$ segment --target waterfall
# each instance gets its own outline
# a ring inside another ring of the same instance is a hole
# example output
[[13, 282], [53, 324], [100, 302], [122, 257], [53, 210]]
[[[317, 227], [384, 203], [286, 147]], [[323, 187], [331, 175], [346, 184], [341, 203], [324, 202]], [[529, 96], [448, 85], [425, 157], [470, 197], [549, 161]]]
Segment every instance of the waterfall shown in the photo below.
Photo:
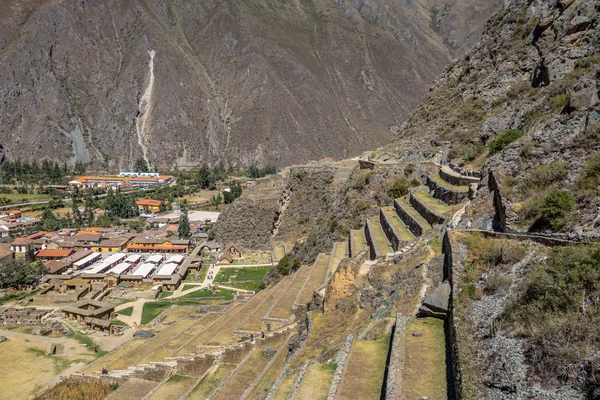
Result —
[[151, 113], [151, 99], [153, 91], [154, 81], [154, 58], [157, 51], [151, 50], [147, 52], [150, 54], [149, 69], [149, 82], [140, 100], [136, 117], [136, 127], [138, 142], [142, 151], [142, 156], [149, 166], [149, 163], [147, 155], [149, 140], [149, 134], [147, 128], [148, 119]]

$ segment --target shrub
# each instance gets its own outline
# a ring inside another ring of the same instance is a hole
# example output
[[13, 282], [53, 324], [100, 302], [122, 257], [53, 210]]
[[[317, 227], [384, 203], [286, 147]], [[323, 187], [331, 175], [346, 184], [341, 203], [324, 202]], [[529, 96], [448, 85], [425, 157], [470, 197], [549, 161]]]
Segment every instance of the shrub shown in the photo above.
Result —
[[535, 266], [511, 299], [505, 313], [502, 318], [513, 329], [521, 329], [532, 338], [529, 361], [532, 365], [532, 373], [555, 379], [560, 379], [567, 375], [571, 367], [579, 364], [592, 354], [600, 340], [600, 332], [597, 328], [597, 322], [600, 317], [600, 303], [595, 298], [600, 292], [600, 248], [596, 244], [584, 246], [558, 247], [551, 249], [546, 263]]
[[489, 149], [490, 147], [490, 155], [494, 155], [503, 149], [511, 143], [517, 140], [524, 135], [524, 131], [512, 129], [498, 136], [490, 142]]
[[567, 168], [568, 164], [565, 162], [556, 161], [546, 165], [540, 165], [529, 171], [523, 179], [521, 188], [525, 190], [545, 188], [563, 180], [567, 177]]
[[577, 180], [577, 184], [580, 189], [585, 190], [593, 190], [597, 189], [600, 185], [600, 152], [594, 155], [587, 160]]
[[507, 276], [496, 275], [492, 275], [494, 276], [489, 277], [484, 288], [484, 293], [489, 295], [497, 293], [503, 293], [507, 291], [512, 283], [512, 279]]
[[575, 198], [568, 192], [554, 189], [545, 196], [533, 200], [528, 204], [524, 208], [523, 214], [525, 218], [530, 218], [535, 220], [530, 230], [551, 229], [556, 232], [562, 229], [570, 217], [570, 213], [575, 209]]
[[278, 263], [276, 267], [277, 271], [280, 275], [289, 275], [290, 271], [294, 271], [300, 268], [301, 264], [300, 259], [293, 257], [289, 255], [285, 255]]
[[404, 170], [404, 175], [407, 177], [414, 173], [415, 169], [416, 171], [416, 167], [415, 165], [411, 163], [406, 166]]
[[398, 179], [387, 191], [389, 197], [394, 198], [398, 198], [407, 195], [409, 186], [405, 179]]
[[550, 102], [551, 102], [556, 112], [561, 113], [565, 112], [569, 109], [570, 99], [570, 95], [566, 93], [564, 93], [552, 97], [550, 98]]

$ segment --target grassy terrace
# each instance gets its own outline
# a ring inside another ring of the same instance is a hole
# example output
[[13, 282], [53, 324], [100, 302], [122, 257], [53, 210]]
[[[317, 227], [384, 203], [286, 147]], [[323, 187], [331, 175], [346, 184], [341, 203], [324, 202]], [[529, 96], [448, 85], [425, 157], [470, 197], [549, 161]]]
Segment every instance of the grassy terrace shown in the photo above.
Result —
[[441, 186], [450, 189], [454, 191], [468, 192], [469, 190], [469, 186], [465, 185], [455, 185], [448, 182], [442, 179], [440, 175], [437, 173], [435, 174], [431, 174], [430, 177], [433, 180]]
[[327, 364], [311, 364], [308, 368], [297, 394], [297, 398], [302, 399], [312, 399], [317, 400], [326, 399], [336, 367], [335, 361]]
[[332, 261], [330, 267], [328, 271], [328, 277], [333, 275], [337, 269], [341, 260], [347, 257], [348, 250], [348, 246], [347, 242], [336, 242], [333, 249], [332, 256]]
[[156, 390], [148, 399], [168, 399], [179, 398], [194, 382], [194, 378], [188, 376], [180, 375], [172, 375], [169, 379]]
[[195, 387], [187, 398], [193, 400], [203, 400], [207, 398], [215, 391], [218, 386], [233, 370], [235, 368], [235, 364], [220, 364], [216, 370], [210, 374], [202, 378], [199, 384]]
[[418, 190], [413, 192], [414, 196], [432, 210], [440, 214], [447, 216], [452, 216], [454, 212], [455, 212], [462, 207], [462, 204], [458, 204], [453, 206], [448, 205], [435, 198], [431, 197], [425, 187], [423, 187]]
[[[241, 398], [246, 389], [250, 387], [255, 380], [263, 370], [271, 359], [263, 354], [264, 348], [271, 347], [282, 351], [279, 347], [286, 337], [282, 336], [275, 342], [263, 345], [257, 345], [254, 349], [252, 355], [240, 367], [235, 373], [219, 391], [214, 398], [216, 400], [220, 399], [224, 400], [231, 399], [237, 399]], [[286, 352], [286, 347], [282, 350]]]
[[[151, 302], [147, 303], [144, 303], [142, 311], [141, 323], [142, 325], [146, 324], [150, 322], [155, 318], [163, 311], [173, 304], [172, 303], [166, 302]], [[123, 314], [126, 315], [128, 314]]]
[[292, 276], [286, 276], [274, 286], [260, 292], [251, 299], [249, 303], [255, 301], [254, 306], [250, 309], [245, 318], [241, 318], [238, 322], [238, 327], [245, 330], [260, 331], [262, 320], [269, 308], [287, 289], [293, 278]]
[[[338, 398], [375, 399], [380, 398], [381, 391], [385, 370], [385, 364], [387, 356], [389, 338], [374, 341], [366, 340], [354, 340], [351, 351], [338, 392]], [[421, 397], [404, 396], [403, 398], [409, 399]]]
[[298, 372], [296, 372], [286, 376], [282, 381], [274, 397], [275, 400], [287, 400], [288, 396], [292, 389], [294, 382], [298, 375]]
[[255, 291], [261, 283], [266, 274], [271, 267], [272, 266], [260, 266], [258, 267], [228, 268], [221, 268], [219, 272], [215, 277], [214, 284], [218, 284], [226, 286], [236, 287], [241, 289]]
[[[424, 318], [410, 320], [406, 326], [405, 345], [406, 354], [402, 384], [402, 393], [404, 398], [419, 398], [427, 395], [431, 400], [447, 399], [446, 389], [446, 365], [445, 360], [446, 354], [444, 328], [444, 321], [433, 318]], [[417, 331], [422, 335], [417, 337], [409, 333]]]
[[362, 251], [367, 249], [367, 241], [365, 238], [365, 231], [362, 229], [354, 229], [352, 232], [352, 256], [355, 256]]
[[404, 210], [414, 219], [419, 222], [425, 231], [433, 228], [431, 226], [413, 207], [408, 201], [408, 196], [396, 199], [397, 202], [401, 207]]
[[131, 350], [135, 348], [145, 341], [145, 339], [132, 339], [113, 350], [106, 356], [93, 362], [80, 371], [81, 372], [88, 375], [92, 374], [92, 372], [96, 371], [100, 372], [103, 367], [109, 366], [116, 362], [120, 358], [125, 355]]
[[415, 237], [405, 224], [401, 220], [392, 206], [382, 207], [382, 210], [387, 220], [391, 224], [394, 231], [397, 234], [401, 241], [411, 241], [415, 240]]
[[285, 363], [288, 352], [286, 351], [280, 351], [273, 357], [275, 357], [274, 361], [269, 368], [257, 383], [247, 398], [250, 399], [264, 399], [278, 377]]
[[302, 266], [295, 274], [291, 285], [283, 294], [283, 295], [271, 311], [269, 316], [277, 318], [288, 318], [292, 313], [292, 309], [296, 298], [306, 280], [307, 280], [312, 267], [306, 266]]
[[175, 349], [169, 352], [168, 356], [183, 356], [188, 353], [196, 353], [196, 347], [199, 343], [199, 339], [203, 332], [221, 316], [220, 314], [215, 314], [211, 313], [206, 316], [200, 321], [196, 323], [186, 331], [185, 337], [180, 340], [176, 340], [174, 345], [171, 341], [167, 346], [172, 347]]
[[318, 288], [324, 284], [328, 271], [330, 257], [328, 254], [320, 253], [314, 263], [312, 267], [312, 272], [308, 282], [301, 294], [298, 302], [301, 304], [307, 304], [312, 300], [314, 291]]
[[377, 256], [383, 256], [388, 253], [393, 251], [392, 247], [390, 246], [389, 241], [382, 228], [378, 217], [372, 217], [369, 219], [370, 223], [370, 231], [371, 237], [375, 244], [378, 253]]
[[198, 299], [220, 297], [224, 297], [225, 301], [233, 300], [235, 292], [227, 289], [219, 288], [212, 290], [204, 288], [206, 289], [201, 289], [193, 291], [184, 295], [179, 298], [184, 299]]

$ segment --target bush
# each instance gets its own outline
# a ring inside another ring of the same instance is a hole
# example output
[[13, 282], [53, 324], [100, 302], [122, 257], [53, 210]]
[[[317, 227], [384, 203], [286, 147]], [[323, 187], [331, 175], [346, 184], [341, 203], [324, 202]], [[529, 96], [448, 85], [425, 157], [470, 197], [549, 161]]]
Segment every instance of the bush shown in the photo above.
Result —
[[404, 196], [409, 193], [408, 192], [409, 186], [405, 179], [398, 179], [387, 191], [388, 196], [394, 199], [397, 198]]
[[578, 187], [583, 190], [593, 190], [597, 189], [600, 185], [600, 152], [594, 155], [588, 159], [583, 168], [577, 181]]
[[512, 129], [498, 136], [490, 142], [489, 149], [490, 147], [490, 155], [493, 155], [499, 152], [511, 143], [517, 140], [524, 135], [524, 131]]
[[411, 163], [406, 166], [404, 170], [404, 174], [407, 178], [409, 176], [415, 172], [416, 168], [415, 164], [413, 164]]
[[289, 255], [286, 255], [282, 258], [281, 258], [276, 267], [277, 272], [281, 275], [289, 275], [291, 271], [297, 271], [301, 266], [301, 260], [297, 258], [293, 257]]
[[502, 319], [514, 330], [520, 329], [532, 339], [528, 358], [532, 367], [532, 373], [536, 373], [540, 376], [557, 380], [567, 376], [572, 366], [579, 364], [596, 351], [600, 336], [597, 323], [600, 317], [600, 303], [597, 298], [600, 293], [600, 247], [595, 245], [559, 247], [552, 248], [545, 265], [537, 265], [524, 281], [521, 287], [511, 299]]
[[565, 112], [569, 109], [570, 101], [570, 95], [566, 93], [558, 95], [557, 95], [550, 98], [550, 102], [551, 102], [556, 112], [561, 113]]
[[567, 176], [567, 163], [565, 162], [556, 161], [546, 165], [540, 165], [529, 171], [523, 179], [521, 188], [524, 190], [531, 190], [549, 187], [556, 183], [564, 180]]
[[574, 210], [576, 204], [573, 196], [569, 193], [565, 191], [554, 189], [545, 196], [532, 201], [524, 207], [523, 215], [527, 219], [534, 219], [534, 222], [530, 229], [533, 231], [542, 229], [551, 229], [556, 232], [562, 229], [570, 217], [570, 213]]
[[484, 293], [488, 295], [499, 293], [505, 293], [510, 287], [512, 283], [512, 279], [507, 276], [494, 275], [494, 276], [489, 277], [484, 288]]

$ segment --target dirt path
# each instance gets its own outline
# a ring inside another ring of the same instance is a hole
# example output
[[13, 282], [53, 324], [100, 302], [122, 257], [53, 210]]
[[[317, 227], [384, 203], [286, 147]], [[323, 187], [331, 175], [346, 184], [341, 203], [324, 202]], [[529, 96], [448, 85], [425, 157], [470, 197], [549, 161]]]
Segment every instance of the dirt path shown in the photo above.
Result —
[[127, 324], [133, 328], [137, 328], [141, 322], [143, 307], [145, 303], [153, 301], [149, 299], [139, 299], [135, 301], [123, 304], [116, 307], [115, 308], [116, 313], [121, 310], [133, 307], [131, 316], [117, 314], [117, 319], [118, 319]]

